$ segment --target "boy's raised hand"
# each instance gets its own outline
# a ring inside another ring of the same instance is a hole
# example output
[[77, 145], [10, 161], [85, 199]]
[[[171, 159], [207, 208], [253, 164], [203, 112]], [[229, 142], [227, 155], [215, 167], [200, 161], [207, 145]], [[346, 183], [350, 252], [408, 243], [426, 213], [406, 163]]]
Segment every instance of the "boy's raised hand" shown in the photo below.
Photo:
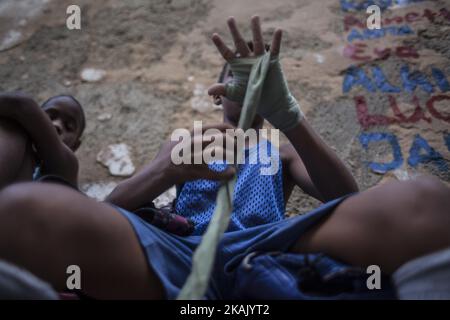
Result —
[[[231, 100], [239, 102], [243, 102], [249, 76], [251, 69], [257, 58], [265, 53], [265, 46], [261, 30], [259, 18], [257, 15], [251, 18], [251, 26], [253, 37], [253, 51], [249, 48], [248, 44], [242, 36], [237, 26], [234, 18], [230, 17], [227, 21], [235, 46], [235, 51], [230, 50], [222, 39], [217, 33], [213, 34], [212, 39], [222, 57], [229, 63], [233, 74], [233, 82], [225, 84], [216, 84], [210, 87], [209, 92], [210, 95], [219, 95], [224, 96]], [[279, 28], [274, 34], [270, 51], [271, 57], [274, 58], [278, 57], [282, 34], [282, 32]]]
[[[233, 76], [233, 80], [225, 84], [215, 84], [209, 88], [208, 93], [213, 96], [223, 96], [233, 101], [243, 102], [245, 95], [250, 74], [253, 65], [259, 56], [265, 54], [265, 47], [258, 15], [251, 18], [251, 26], [253, 37], [253, 53], [249, 48], [247, 43], [239, 32], [234, 18], [230, 17], [227, 22], [236, 48], [235, 52], [229, 49], [218, 34], [212, 35], [212, 40], [223, 57], [229, 63]], [[295, 126], [303, 115], [298, 103], [289, 90], [279, 60], [279, 56], [282, 34], [281, 30], [277, 29], [273, 36], [270, 51], [271, 60], [269, 69], [264, 84], [261, 97], [261, 101], [257, 111], [260, 115], [270, 122], [277, 128], [283, 131], [288, 130]]]

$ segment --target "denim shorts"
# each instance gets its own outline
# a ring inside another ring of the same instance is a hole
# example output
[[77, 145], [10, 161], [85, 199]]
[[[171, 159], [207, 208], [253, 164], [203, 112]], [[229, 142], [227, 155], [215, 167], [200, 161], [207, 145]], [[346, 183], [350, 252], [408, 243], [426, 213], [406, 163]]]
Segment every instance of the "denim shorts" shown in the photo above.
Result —
[[[263, 256], [266, 252], [268, 257], [273, 257], [272, 252], [279, 252], [296, 257], [305, 257], [309, 255], [295, 254], [288, 254], [289, 249], [304, 232], [330, 213], [348, 196], [346, 196], [327, 203], [308, 213], [273, 223], [261, 225], [243, 230], [234, 231], [225, 233], [219, 245], [210, 283], [204, 299], [233, 299], [272, 298], [302, 299], [303, 295], [293, 296], [286, 296], [279, 292], [274, 296], [251, 296], [248, 284], [245, 286], [241, 285], [253, 277], [252, 285], [258, 284], [258, 273], [264, 265], [260, 263], [263, 259], [252, 259], [259, 266], [250, 269], [257, 272], [248, 272], [249, 257], [254, 255]], [[136, 215], [120, 208], [116, 209], [127, 218], [133, 227], [146, 256], [149, 266], [159, 278], [164, 288], [166, 299], [176, 299], [191, 270], [192, 255], [202, 238], [201, 236], [192, 236], [182, 237], [168, 233], [146, 222]], [[355, 269], [330, 258], [321, 259], [328, 267], [318, 267], [322, 270], [328, 270], [335, 275], [339, 274], [338, 269], [354, 273]], [[279, 277], [275, 276], [262, 282], [270, 285], [274, 293], [286, 286]], [[360, 282], [355, 286], [365, 286], [365, 277], [355, 277], [352, 281]], [[334, 292], [330, 295], [327, 290], [328, 297], [340, 298], [339, 292]], [[298, 259], [300, 269], [294, 272], [303, 270], [301, 261], [308, 261], [304, 259]], [[301, 277], [294, 276], [291, 283], [296, 284]], [[322, 297], [316, 293], [307, 296], [309, 298]], [[282, 262], [278, 261], [280, 269], [286, 269]], [[254, 292], [263, 292], [255, 287]], [[359, 292], [355, 292], [354, 297], [358, 297]]]

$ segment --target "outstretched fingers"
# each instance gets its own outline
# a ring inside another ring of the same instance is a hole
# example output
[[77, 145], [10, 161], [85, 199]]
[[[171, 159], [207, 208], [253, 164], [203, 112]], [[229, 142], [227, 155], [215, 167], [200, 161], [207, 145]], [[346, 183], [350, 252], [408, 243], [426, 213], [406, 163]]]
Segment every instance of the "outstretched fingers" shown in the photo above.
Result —
[[212, 37], [212, 40], [219, 52], [226, 61], [228, 61], [232, 60], [235, 56], [235, 55], [232, 50], [228, 48], [228, 47], [224, 42], [220, 36], [216, 33], [214, 33]]
[[230, 17], [227, 21], [228, 26], [234, 42], [236, 48], [236, 52], [238, 53], [240, 57], [246, 57], [250, 55], [250, 50], [247, 44], [247, 43], [242, 36], [238, 28], [235, 20], [234, 17]]
[[[250, 55], [251, 51], [241, 34], [233, 17], [230, 17], [227, 21], [227, 23], [235, 45], [237, 54], [241, 57], [246, 57]], [[255, 57], [263, 54], [265, 50], [265, 46], [261, 29], [260, 20], [259, 16], [253, 16], [251, 20], [251, 28], [253, 36], [253, 50]], [[226, 45], [221, 37], [217, 33], [213, 33], [212, 40], [222, 56], [226, 61], [230, 61], [236, 57], [236, 54]], [[272, 57], [278, 57], [280, 51], [282, 36], [282, 29], [277, 29], [273, 36], [270, 51]]]
[[255, 56], [263, 55], [265, 50], [263, 37], [261, 29], [259, 16], [253, 16], [251, 20], [251, 28], [253, 36], [253, 48]]
[[274, 34], [272, 39], [271, 50], [270, 48], [271, 56], [272, 58], [278, 57], [280, 51], [282, 36], [282, 31], [281, 29], [277, 29]]
[[[236, 53], [229, 48], [224, 42], [222, 38], [216, 33], [213, 33], [212, 40], [222, 56], [228, 63], [237, 57], [260, 56], [267, 50], [264, 41], [259, 16], [256, 15], [251, 18], [251, 28], [253, 36], [253, 51], [252, 53], [247, 43], [242, 36], [238, 28], [234, 17], [230, 17], [227, 21], [236, 49]], [[282, 37], [282, 29], [278, 29], [274, 32], [270, 49], [270, 54], [273, 59], [279, 56]], [[220, 96], [226, 96], [226, 85], [222, 83], [217, 83], [208, 88], [208, 94], [214, 97], [214, 104], [220, 104]]]

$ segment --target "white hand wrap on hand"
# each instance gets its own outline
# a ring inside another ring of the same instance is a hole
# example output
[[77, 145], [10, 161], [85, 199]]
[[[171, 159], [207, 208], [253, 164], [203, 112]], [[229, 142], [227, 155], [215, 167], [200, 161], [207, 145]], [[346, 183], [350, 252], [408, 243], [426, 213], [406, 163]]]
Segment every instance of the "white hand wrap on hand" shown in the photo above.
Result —
[[[274, 126], [282, 131], [286, 131], [294, 127], [304, 115], [297, 101], [290, 92], [282, 70], [279, 58], [273, 58], [270, 62], [270, 66], [265, 79], [260, 102], [257, 112]], [[231, 70], [233, 74], [233, 81], [225, 85], [225, 96], [231, 100], [243, 103], [251, 70], [253, 65], [258, 58], [252, 57], [249, 58], [237, 58], [229, 62]]]

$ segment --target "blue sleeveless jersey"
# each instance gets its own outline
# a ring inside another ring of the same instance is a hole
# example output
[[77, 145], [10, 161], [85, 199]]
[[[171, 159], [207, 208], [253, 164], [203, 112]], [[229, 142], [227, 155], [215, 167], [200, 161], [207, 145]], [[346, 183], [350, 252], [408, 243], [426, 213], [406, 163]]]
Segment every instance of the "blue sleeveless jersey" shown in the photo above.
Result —
[[[237, 181], [235, 187], [233, 209], [229, 226], [227, 232], [246, 229], [255, 226], [279, 221], [284, 219], [285, 204], [284, 200], [281, 161], [278, 149], [265, 140], [265, 142], [245, 150], [244, 163], [239, 165]], [[192, 220], [195, 224], [195, 230], [194, 235], [202, 235], [206, 229], [214, 211], [217, 193], [220, 186], [220, 182], [208, 180], [196, 180], [184, 184], [176, 201], [176, 213]], [[215, 163], [208, 166], [213, 170], [220, 171], [226, 169], [226, 163]]]

